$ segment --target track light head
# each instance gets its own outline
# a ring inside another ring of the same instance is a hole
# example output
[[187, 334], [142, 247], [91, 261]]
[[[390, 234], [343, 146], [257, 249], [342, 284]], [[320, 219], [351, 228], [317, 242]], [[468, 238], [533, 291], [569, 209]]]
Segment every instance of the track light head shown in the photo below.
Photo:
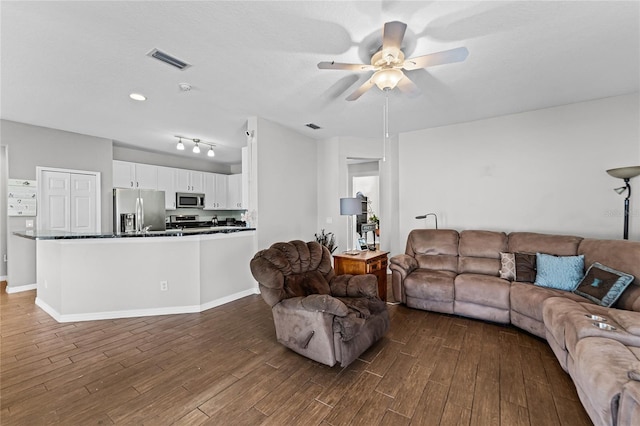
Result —
[[179, 150], [184, 150], [185, 148], [185, 147], [181, 139], [182, 138], [179, 138], [179, 142], [177, 143], [176, 148]]
[[624, 187], [615, 188], [614, 191], [619, 194], [621, 194], [627, 189], [626, 186], [622, 186]]

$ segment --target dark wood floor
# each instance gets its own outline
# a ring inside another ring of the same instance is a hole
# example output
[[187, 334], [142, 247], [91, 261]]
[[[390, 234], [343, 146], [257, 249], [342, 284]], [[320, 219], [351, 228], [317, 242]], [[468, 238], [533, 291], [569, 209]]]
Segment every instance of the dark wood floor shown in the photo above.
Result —
[[338, 425], [342, 424], [383, 425], [590, 425], [570, 379], [561, 369], [549, 347], [542, 340], [513, 328], [468, 319], [409, 309], [400, 305], [390, 306], [391, 328], [387, 336], [347, 368], [330, 368], [301, 357], [276, 343], [270, 309], [256, 294], [203, 313], [59, 324], [34, 305], [35, 291], [0, 296], [1, 324], [0, 424], [5, 425], [175, 424], [182, 425], [211, 424], [255, 425], [262, 424]]

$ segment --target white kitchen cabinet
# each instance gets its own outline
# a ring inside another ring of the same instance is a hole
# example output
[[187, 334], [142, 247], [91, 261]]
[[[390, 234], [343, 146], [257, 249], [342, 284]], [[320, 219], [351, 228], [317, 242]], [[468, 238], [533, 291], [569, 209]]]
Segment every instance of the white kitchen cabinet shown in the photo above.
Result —
[[115, 160], [113, 162], [113, 174], [112, 179], [114, 188], [135, 188], [135, 163], [128, 162]]
[[157, 176], [158, 180], [157, 189], [165, 192], [165, 210], [176, 210], [176, 169], [168, 167], [157, 166]]
[[227, 175], [227, 186], [228, 190], [227, 199], [227, 209], [243, 209], [242, 174]]
[[182, 169], [176, 169], [176, 192], [204, 193], [204, 173], [202, 172]]
[[157, 166], [152, 165], [128, 162], [125, 161], [113, 160], [113, 187], [118, 188], [152, 189], [157, 189]]
[[227, 176], [225, 175], [213, 173], [204, 173], [204, 184], [205, 204], [204, 209], [208, 210], [227, 209]]

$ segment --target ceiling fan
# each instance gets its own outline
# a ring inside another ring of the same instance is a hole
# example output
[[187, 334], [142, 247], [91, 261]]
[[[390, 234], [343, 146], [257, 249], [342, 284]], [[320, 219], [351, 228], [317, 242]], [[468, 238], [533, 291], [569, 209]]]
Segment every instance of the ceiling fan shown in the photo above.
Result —
[[382, 44], [382, 48], [372, 56], [370, 65], [329, 62], [325, 61], [318, 63], [318, 69], [325, 69], [360, 71], [375, 71], [371, 77], [355, 91], [345, 99], [352, 102], [357, 99], [375, 84], [381, 90], [391, 90], [397, 87], [404, 93], [411, 95], [416, 95], [420, 93], [419, 88], [407, 76], [402, 70], [412, 70], [445, 64], [464, 61], [468, 55], [467, 47], [461, 47], [407, 59], [401, 49], [401, 45], [408, 25], [398, 21], [384, 23]]

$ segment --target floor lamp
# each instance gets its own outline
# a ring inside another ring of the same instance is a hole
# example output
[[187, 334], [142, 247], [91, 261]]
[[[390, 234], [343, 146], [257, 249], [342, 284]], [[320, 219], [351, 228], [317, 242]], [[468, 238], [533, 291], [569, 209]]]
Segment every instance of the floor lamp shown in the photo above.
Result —
[[[358, 215], [363, 213], [362, 203], [362, 199], [358, 198], [340, 198], [340, 214], [343, 215], [353, 216]], [[350, 218], [349, 227], [349, 233], [348, 242], [353, 234], [352, 230], [353, 222], [353, 218]], [[345, 254], [354, 254], [354, 251], [346, 251]], [[356, 249], [356, 254], [358, 253]]]
[[629, 213], [629, 201], [631, 194], [631, 187], [629, 182], [631, 178], [640, 175], [640, 166], [633, 166], [629, 167], [625, 167], [612, 169], [607, 170], [607, 173], [613, 177], [623, 179], [625, 183], [625, 186], [613, 189], [619, 194], [621, 194], [627, 191], [627, 195], [624, 201], [624, 223], [623, 238], [628, 241]]

